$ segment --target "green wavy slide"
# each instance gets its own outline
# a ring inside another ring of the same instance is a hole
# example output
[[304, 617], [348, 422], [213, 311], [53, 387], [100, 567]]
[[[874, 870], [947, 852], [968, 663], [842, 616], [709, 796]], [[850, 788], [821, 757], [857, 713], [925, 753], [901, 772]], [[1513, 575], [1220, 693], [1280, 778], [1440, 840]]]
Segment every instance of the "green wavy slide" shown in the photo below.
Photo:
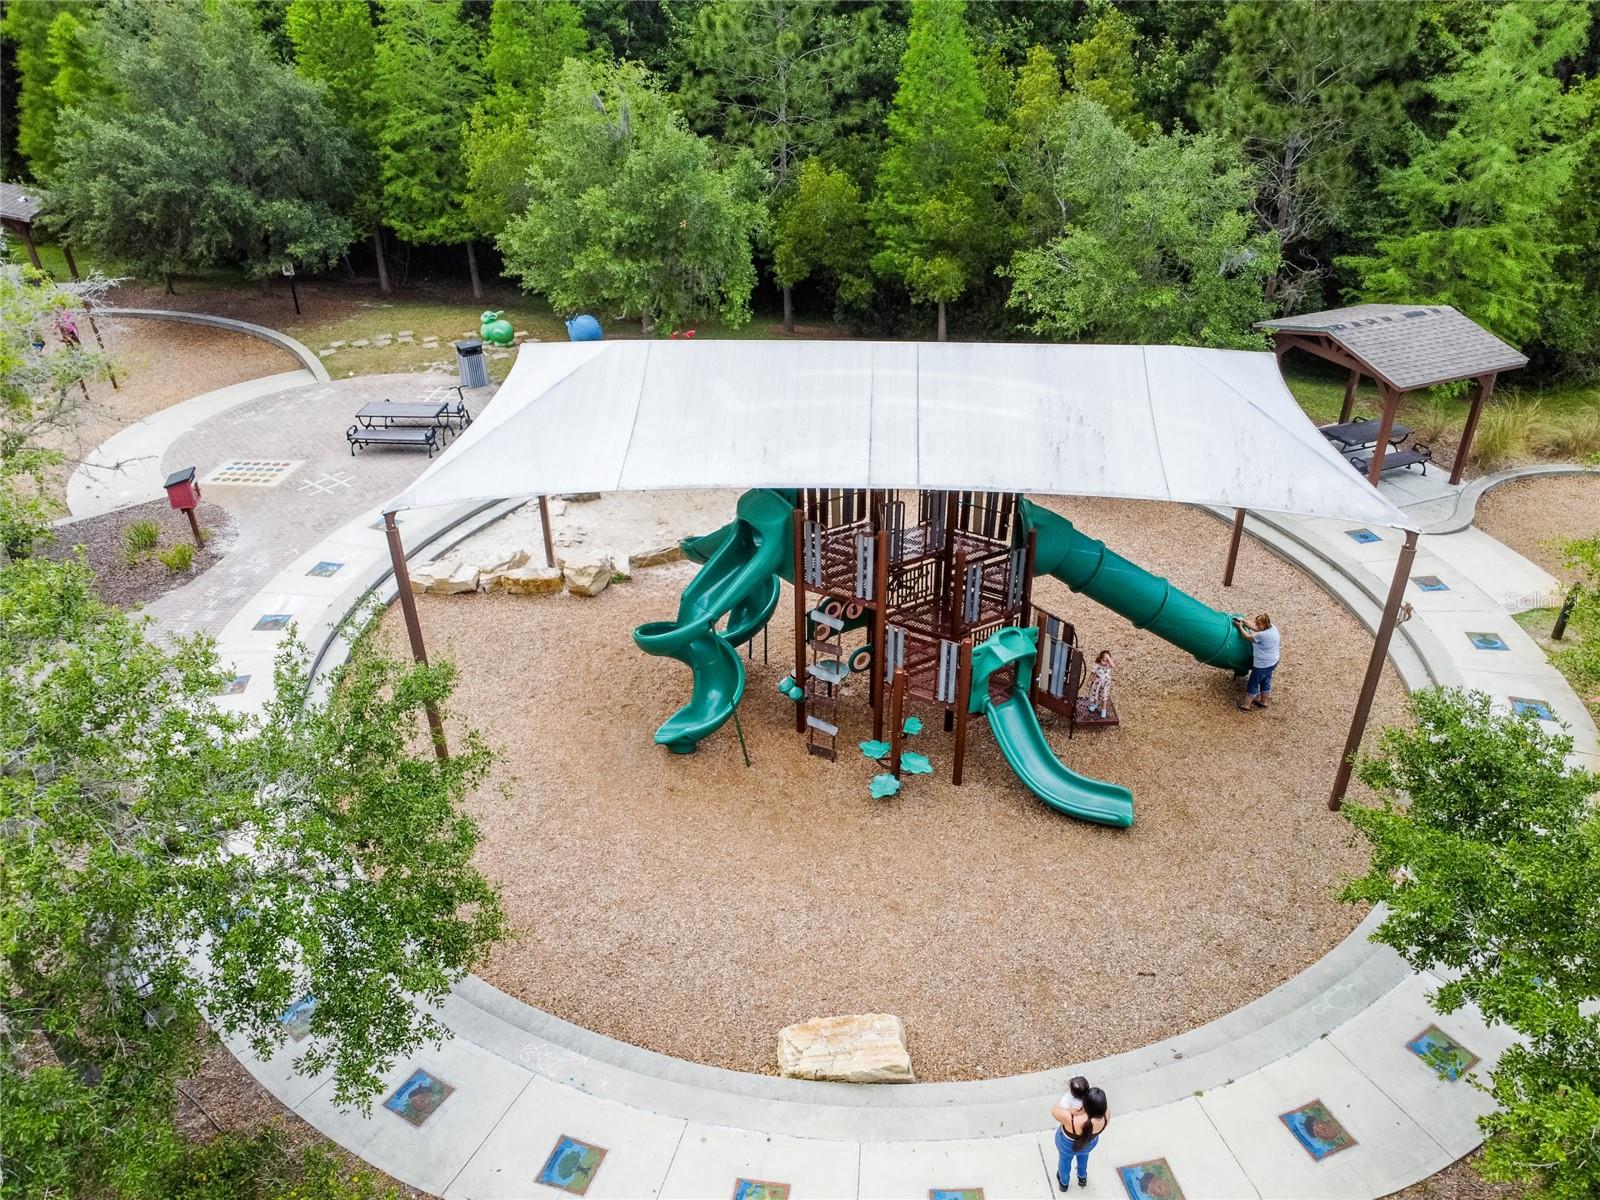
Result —
[[[677, 620], [644, 623], [632, 632], [637, 647], [649, 654], [674, 658], [691, 667], [693, 686], [690, 700], [659, 727], [654, 740], [675, 753], [688, 754], [732, 717], [745, 688], [745, 671], [736, 649], [767, 624], [780, 599], [782, 581], [792, 574], [792, 495], [758, 488], [740, 496], [736, 520], [716, 532], [684, 542], [685, 555], [705, 564], [681, 595]], [[719, 632], [717, 626], [726, 618], [726, 627]]]

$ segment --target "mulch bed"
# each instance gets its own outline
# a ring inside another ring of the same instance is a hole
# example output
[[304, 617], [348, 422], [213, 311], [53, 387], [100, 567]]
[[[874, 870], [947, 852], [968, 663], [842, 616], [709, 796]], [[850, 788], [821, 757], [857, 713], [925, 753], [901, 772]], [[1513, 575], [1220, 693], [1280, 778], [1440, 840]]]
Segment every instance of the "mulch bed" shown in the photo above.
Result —
[[1570, 583], [1574, 574], [1563, 568], [1559, 551], [1551, 544], [1554, 540], [1600, 536], [1600, 475], [1568, 475], [1525, 478], [1495, 487], [1479, 500], [1473, 524], [1557, 577]]
[[230, 540], [234, 521], [223, 507], [204, 501], [195, 512], [208, 540], [205, 549], [197, 549], [191, 571], [174, 572], [152, 554], [135, 561], [128, 561], [124, 531], [137, 520], [152, 520], [160, 527], [159, 549], [179, 543], [192, 543], [192, 534], [185, 514], [173, 509], [165, 498], [56, 526], [56, 542], [42, 552], [47, 557], [60, 560], [73, 556], [81, 545], [86, 561], [96, 575], [98, 595], [107, 603], [122, 608], [135, 608], [193, 580], [218, 561]]
[[[770, 628], [770, 663], [757, 650], [740, 713], [754, 765], [746, 769], [732, 723], [687, 758], [653, 745], [653, 728], [689, 696], [689, 672], [678, 662], [641, 655], [628, 634], [639, 622], [671, 616], [693, 568], [683, 564], [643, 571], [592, 600], [489, 595], [418, 598], [431, 653], [461, 668], [454, 708], [485, 730], [503, 755], [493, 777], [468, 803], [483, 832], [477, 865], [498, 882], [518, 933], [483, 965], [484, 978], [535, 1006], [636, 1045], [727, 1068], [774, 1073], [778, 1028], [816, 1015], [887, 1010], [903, 1017], [920, 1080], [974, 1079], [1045, 1069], [1145, 1045], [1226, 1014], [1292, 976], [1336, 945], [1364, 914], [1332, 898], [1340, 879], [1364, 870], [1365, 848], [1344, 820], [1326, 809], [1327, 791], [1372, 641], [1311, 578], [1247, 540], [1234, 589], [1220, 588], [1228, 526], [1194, 510], [1165, 505], [1070, 500], [1054, 505], [1115, 548], [1209, 603], [1239, 612], [1268, 608], [1284, 631], [1284, 661], [1271, 711], [1240, 714], [1232, 679], [1045, 579], [1035, 601], [1077, 622], [1085, 647], [1115, 649], [1121, 729], [1067, 736], [1058, 719], [1043, 719], [1056, 751], [1076, 771], [1133, 787], [1138, 819], [1129, 832], [1086, 825], [1046, 808], [1013, 777], [980, 720], [971, 729], [964, 787], [950, 785], [951, 741], [933, 712], [912, 747], [932, 757], [934, 776], [909, 778], [896, 799], [869, 799], [872, 766], [853, 747], [871, 732], [863, 685], [850, 685], [837, 764], [808, 756], [775, 683], [790, 670], [791, 608], [786, 596]], [[1403, 691], [1390, 673], [1380, 686], [1371, 727], [1403, 720]], [[397, 612], [385, 620], [401, 645]]]

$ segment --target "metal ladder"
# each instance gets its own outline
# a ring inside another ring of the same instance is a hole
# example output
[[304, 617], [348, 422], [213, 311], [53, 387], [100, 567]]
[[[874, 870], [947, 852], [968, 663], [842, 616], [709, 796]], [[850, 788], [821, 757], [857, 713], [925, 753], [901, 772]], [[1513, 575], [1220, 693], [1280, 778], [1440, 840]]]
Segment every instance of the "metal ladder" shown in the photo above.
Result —
[[804, 682], [808, 753], [836, 762], [838, 733], [837, 715], [839, 691], [849, 672], [844, 653], [843, 640], [844, 621], [817, 608], [810, 613], [813, 635], [808, 641], [810, 657]]

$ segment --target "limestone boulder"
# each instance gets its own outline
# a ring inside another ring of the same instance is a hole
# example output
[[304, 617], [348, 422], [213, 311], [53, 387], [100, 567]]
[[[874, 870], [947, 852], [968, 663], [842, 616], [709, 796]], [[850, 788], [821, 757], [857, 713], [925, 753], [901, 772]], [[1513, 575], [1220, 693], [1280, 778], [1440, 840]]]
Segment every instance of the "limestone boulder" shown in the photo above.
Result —
[[563, 587], [563, 574], [561, 568], [519, 566], [500, 573], [496, 580], [497, 588], [509, 594], [524, 595], [559, 593]]
[[429, 573], [429, 582], [424, 590], [429, 594], [448, 595], [478, 591], [479, 572], [475, 565], [463, 561], [445, 564], [434, 564]]
[[871, 1013], [815, 1018], [786, 1027], [779, 1032], [779, 1072], [785, 1077], [815, 1080], [867, 1083], [915, 1082], [905, 1038], [904, 1025], [894, 1014]]
[[680, 543], [674, 542], [668, 545], [630, 556], [632, 565], [641, 568], [653, 567], [681, 560], [685, 557]]
[[501, 552], [487, 556], [485, 560], [476, 563], [479, 571], [479, 589], [483, 591], [497, 590], [499, 577], [509, 570], [523, 567], [530, 561], [531, 555], [523, 549], [512, 552]]
[[576, 596], [587, 597], [597, 596], [609, 585], [614, 569], [612, 561], [608, 558], [595, 562], [580, 564], [573, 563], [564, 565], [563, 574], [567, 590]]
[[586, 503], [600, 500], [600, 493], [596, 492], [584, 492], [582, 493], [564, 494], [561, 499], [574, 503]]

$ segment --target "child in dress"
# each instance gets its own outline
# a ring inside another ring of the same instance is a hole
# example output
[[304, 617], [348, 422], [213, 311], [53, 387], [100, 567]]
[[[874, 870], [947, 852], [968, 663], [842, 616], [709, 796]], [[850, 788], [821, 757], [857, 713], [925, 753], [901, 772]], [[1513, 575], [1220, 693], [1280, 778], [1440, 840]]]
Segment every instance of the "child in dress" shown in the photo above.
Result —
[[1104, 718], [1109, 716], [1109, 710], [1112, 671], [1114, 663], [1110, 650], [1103, 650], [1097, 657], [1091, 671], [1091, 682], [1086, 703], [1089, 714]]

